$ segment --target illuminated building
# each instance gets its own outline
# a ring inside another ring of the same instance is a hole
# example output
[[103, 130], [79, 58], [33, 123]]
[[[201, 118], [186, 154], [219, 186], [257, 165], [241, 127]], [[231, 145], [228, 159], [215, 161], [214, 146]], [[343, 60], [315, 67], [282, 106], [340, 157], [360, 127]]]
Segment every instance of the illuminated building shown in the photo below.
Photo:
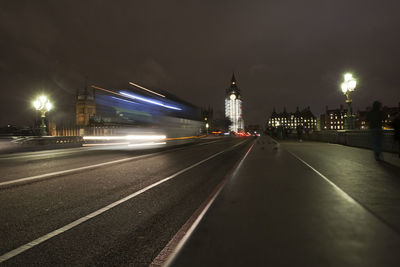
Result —
[[89, 93], [87, 87], [86, 85], [83, 94], [80, 93], [79, 90], [77, 91], [76, 102], [76, 126], [88, 126], [91, 118], [96, 114], [96, 106], [94, 98], [94, 95]]
[[242, 115], [242, 101], [241, 97], [240, 90], [237, 85], [237, 83], [234, 74], [232, 75], [231, 86], [226, 90], [225, 105], [225, 117], [229, 119], [231, 122], [231, 124], [229, 128], [230, 131], [238, 132], [243, 130], [244, 128], [244, 123]]
[[[382, 123], [383, 129], [392, 129], [392, 124], [393, 120], [400, 112], [400, 102], [397, 107], [390, 107], [384, 106], [382, 109], [383, 114]], [[368, 113], [372, 110], [368, 107], [365, 111], [358, 111], [356, 116], [355, 125], [357, 129], [362, 129], [360, 130], [368, 129], [368, 122], [367, 117], [368, 119]]]
[[325, 114], [321, 115], [321, 129], [324, 130], [343, 130], [344, 128], [345, 120], [345, 116], [347, 113], [347, 109], [344, 109], [342, 104], [339, 109], [328, 109], [327, 105], [325, 109]]
[[312, 113], [309, 107], [305, 108], [301, 112], [297, 106], [296, 112], [292, 113], [288, 113], [285, 107], [282, 113], [276, 113], [275, 108], [274, 108], [272, 113], [268, 121], [267, 126], [270, 128], [275, 128], [282, 125], [283, 128], [295, 130], [298, 126], [302, 126], [306, 130], [315, 130], [317, 123], [316, 117]]
[[384, 106], [382, 110], [383, 110], [384, 117], [383, 118], [383, 128], [386, 129], [392, 129], [392, 124], [394, 119], [400, 112], [400, 101], [397, 107], [390, 107]]

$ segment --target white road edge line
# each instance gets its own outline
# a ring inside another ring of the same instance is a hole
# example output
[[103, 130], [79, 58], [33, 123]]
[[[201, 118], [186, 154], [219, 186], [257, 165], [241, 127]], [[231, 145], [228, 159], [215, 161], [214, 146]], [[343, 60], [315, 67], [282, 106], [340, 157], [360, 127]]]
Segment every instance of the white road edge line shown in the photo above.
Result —
[[34, 157], [39, 156], [47, 156], [58, 155], [69, 154], [78, 153], [83, 151], [87, 151], [94, 150], [93, 148], [89, 149], [82, 147], [77, 147], [79, 148], [59, 149], [49, 150], [29, 152], [18, 152], [14, 154], [9, 155], [3, 154], [0, 155], [0, 160], [7, 160], [18, 159]]
[[206, 145], [218, 142], [219, 141], [221, 140], [214, 140], [216, 141], [211, 141], [203, 143], [198, 144], [199, 146], [202, 145]]
[[169, 267], [179, 253], [201, 221], [210, 207], [213, 203], [222, 190], [229, 179], [230, 178], [235, 176], [246, 158], [252, 149], [254, 145], [254, 143], [253, 143], [246, 153], [235, 168], [235, 169], [232, 173], [221, 185], [205, 206], [204, 208], [187, 231], [168, 257], [164, 264], [161, 266], [165, 267]]
[[[0, 184], [0, 189], [7, 187], [30, 182], [37, 180], [45, 179], [57, 176], [68, 174], [85, 170], [93, 169], [99, 167], [115, 164], [142, 158], [154, 156], [162, 153], [169, 152], [174, 150], [176, 149], [171, 149], [173, 150], [168, 150], [155, 153], [148, 154], [132, 157], [117, 160], [90, 165], [71, 169], [59, 171], [54, 172], [45, 174], [37, 175], [29, 177], [13, 179], [13, 180], [2, 182]], [[181, 148], [176, 148], [179, 149]]]
[[298, 156], [292, 152], [286, 149], [286, 151], [308, 167], [316, 173], [332, 186], [337, 191], [339, 192], [341, 196], [351, 203], [354, 204], [360, 205], [357, 201], [339, 187], [328, 178], [321, 173], [305, 161]]
[[110, 204], [81, 218], [70, 223], [41, 237], [38, 238], [15, 249], [8, 252], [0, 256], [0, 263], [1, 263], [38, 245], [48, 240], [81, 224], [92, 218], [93, 218], [139, 195], [169, 180], [215, 157], [241, 144], [248, 140], [245, 140], [237, 144], [224, 150], [212, 155], [207, 158], [200, 161], [165, 178], [121, 199]]
[[117, 160], [105, 162], [92, 165], [85, 166], [71, 169], [53, 172], [24, 178], [20, 178], [0, 183], [0, 188], [15, 185], [32, 181], [58, 176], [72, 173], [84, 170], [86, 170], [113, 164], [120, 163], [133, 160], [142, 158], [156, 155], [163, 152], [158, 152], [156, 153], [155, 153], [131, 157]]

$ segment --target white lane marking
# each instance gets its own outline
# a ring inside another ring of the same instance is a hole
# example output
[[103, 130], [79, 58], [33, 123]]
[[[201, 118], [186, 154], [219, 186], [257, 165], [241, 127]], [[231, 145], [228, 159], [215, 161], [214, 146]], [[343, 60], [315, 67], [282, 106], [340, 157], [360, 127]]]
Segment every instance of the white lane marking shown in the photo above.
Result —
[[[37, 158], [38, 156], [42, 157], [46, 156], [50, 156], [57, 155], [55, 156], [66, 154], [70, 154], [82, 152], [95, 150], [96, 148], [92, 148], [91, 146], [85, 143], [83, 147], [73, 148], [60, 149], [48, 150], [41, 151], [27, 152], [20, 152], [10, 155], [1, 155], [0, 153], [0, 160], [10, 160], [14, 159], [31, 158]], [[217, 140], [216, 141], [206, 142], [198, 145], [202, 145], [214, 143], [221, 140]], [[122, 144], [126, 144], [128, 143], [124, 143]]]
[[349, 195], [339, 187], [335, 184], [328, 178], [313, 167], [305, 161], [295, 154], [288, 150], [285, 150], [289, 153], [312, 170], [316, 173], [332, 186], [332, 187], [338, 191], [338, 193], [348, 201], [353, 204], [359, 204], [356, 200]]
[[197, 145], [200, 145], [198, 146], [205, 145], [206, 145], [220, 141], [221, 140], [214, 140], [216, 141], [205, 142]]
[[51, 232], [28, 243], [19, 247], [0, 256], [0, 263], [1, 263], [38, 245], [52, 238], [81, 224], [86, 221], [99, 215], [143, 193], [163, 183], [168, 181], [185, 172], [215, 157], [241, 144], [247, 140], [245, 140], [231, 147], [219, 152], [212, 155], [206, 158], [165, 178], [142, 189], [136, 192], [110, 204], [77, 220], [74, 221], [58, 229]]
[[2, 182], [0, 184], [0, 188], [29, 182], [36, 180], [37, 180], [58, 176], [68, 174], [80, 171], [87, 170], [99, 167], [101, 167], [113, 164], [120, 163], [133, 160], [156, 155], [161, 153], [163, 152], [157, 152], [159, 153], [155, 153], [138, 156], [121, 159], [112, 161], [95, 164], [66, 170], [59, 171], [28, 177], [15, 179], [10, 181]]
[[[237, 173], [240, 168], [252, 149], [254, 145], [254, 141], [253, 143], [246, 153], [235, 168], [235, 169], [232, 174], [227, 177], [219, 186], [218, 190], [212, 195], [210, 199], [193, 223], [176, 246], [172, 251], [165, 262], [162, 266], [166, 267], [170, 266], [187, 241], [199, 224], [209, 209], [226, 184], [230, 177], [234, 177]], [[190, 221], [191, 219], [187, 220]]]
[[45, 156], [49, 156], [67, 154], [79, 153], [79, 152], [92, 150], [94, 149], [92, 149], [81, 147], [77, 148], [63, 149], [50, 150], [31, 152], [19, 152], [12, 155], [0, 155], [0, 160], [6, 160], [24, 158], [36, 157], [41, 156], [41, 157]]
[[[72, 173], [95, 168], [124, 162], [137, 159], [141, 159], [141, 158], [154, 156], [162, 153], [169, 152], [180, 149], [183, 149], [181, 148], [175, 148], [177, 149], [173, 149], [165, 151], [138, 156], [127, 158], [112, 161], [86, 166], [71, 169], [59, 171], [54, 172], [45, 174], [37, 175], [29, 177], [13, 179], [13, 180], [0, 183], [0, 189], [4, 187], [7, 187], [20, 184], [31, 182], [37, 180], [49, 178], [53, 177]], [[212, 142], [207, 142], [210, 143]]]

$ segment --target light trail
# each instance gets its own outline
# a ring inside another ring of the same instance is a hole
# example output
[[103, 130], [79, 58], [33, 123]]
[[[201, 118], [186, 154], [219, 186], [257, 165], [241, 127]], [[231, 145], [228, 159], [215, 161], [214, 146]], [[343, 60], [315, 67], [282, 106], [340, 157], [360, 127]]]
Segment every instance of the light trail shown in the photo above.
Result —
[[144, 87], [139, 85], [132, 82], [129, 82], [129, 84], [144, 90], [151, 93], [162, 97], [164, 98], [167, 97], [163, 95], [153, 91]]
[[93, 144], [82, 144], [83, 147], [101, 146], [110, 146], [125, 145], [129, 145], [129, 143], [97, 143]]
[[159, 143], [153, 142], [149, 142], [151, 143], [145, 143], [131, 144], [127, 145], [130, 147], [135, 147], [150, 146], [160, 145], [164, 145], [167, 143], [165, 142], [157, 142]]
[[183, 109], [173, 106], [167, 105], [159, 101], [154, 100], [143, 97], [136, 94], [130, 93], [131, 92], [120, 91], [119, 93], [124, 96], [133, 99], [137, 99], [142, 101], [148, 103], [160, 106], [171, 109], [177, 110], [181, 110]]
[[166, 136], [164, 135], [128, 135], [124, 136], [83, 136], [83, 140], [104, 140], [108, 141], [113, 140], [161, 140], [166, 139]]

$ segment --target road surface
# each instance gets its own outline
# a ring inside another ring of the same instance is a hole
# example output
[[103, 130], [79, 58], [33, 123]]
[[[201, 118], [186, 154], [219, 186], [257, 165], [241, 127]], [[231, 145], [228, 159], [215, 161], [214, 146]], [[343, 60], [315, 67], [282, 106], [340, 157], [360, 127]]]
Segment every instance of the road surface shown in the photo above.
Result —
[[106, 150], [79, 148], [4, 155], [0, 156], [0, 259], [1, 263], [9, 266], [46, 265], [58, 266], [63, 265], [113, 265], [148, 266], [180, 228], [242, 157], [252, 142], [252, 138], [228, 138], [205, 140], [196, 144], [165, 150], [142, 151]]

